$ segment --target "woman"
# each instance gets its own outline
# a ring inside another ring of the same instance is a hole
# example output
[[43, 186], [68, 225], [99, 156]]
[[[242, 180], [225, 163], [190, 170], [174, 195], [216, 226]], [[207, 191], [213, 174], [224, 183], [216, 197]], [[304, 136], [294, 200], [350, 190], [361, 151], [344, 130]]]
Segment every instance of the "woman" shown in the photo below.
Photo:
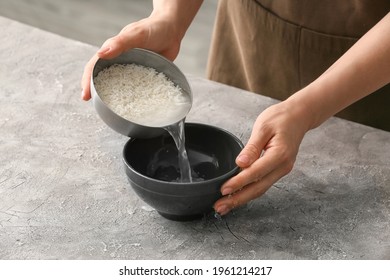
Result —
[[[223, 216], [234, 208], [262, 195], [278, 180], [291, 171], [301, 142], [306, 132], [318, 126], [330, 117], [338, 113], [343, 117], [390, 131], [390, 115], [386, 111], [390, 101], [386, 86], [390, 81], [390, 10], [388, 1], [330, 1], [246, 0], [234, 1], [224, 0], [219, 3], [218, 14], [209, 63], [208, 72], [211, 79], [284, 100], [262, 112], [255, 122], [250, 139], [235, 161], [243, 171], [223, 184], [221, 191], [224, 196], [215, 203], [214, 209]], [[155, 0], [150, 17], [128, 25], [116, 36], [107, 40], [86, 66], [82, 81], [82, 99], [90, 100], [89, 83], [92, 68], [97, 58], [112, 58], [129, 49], [137, 47], [153, 50], [173, 61], [178, 54], [181, 40], [200, 6], [201, 0], [182, 1], [178, 0]]]
[[[220, 1], [213, 46], [211, 50], [208, 75], [210, 79], [273, 97], [280, 100], [285, 100], [292, 94], [312, 82], [325, 71], [355, 43], [361, 37], [390, 11], [390, 1], [382, 0], [363, 0], [335, 1], [331, 0], [311, 1], [272, 0], [240, 1], [226, 1]], [[337, 116], [354, 121], [390, 131], [390, 124], [388, 110], [390, 99], [390, 85], [388, 87], [357, 102], [338, 113]]]

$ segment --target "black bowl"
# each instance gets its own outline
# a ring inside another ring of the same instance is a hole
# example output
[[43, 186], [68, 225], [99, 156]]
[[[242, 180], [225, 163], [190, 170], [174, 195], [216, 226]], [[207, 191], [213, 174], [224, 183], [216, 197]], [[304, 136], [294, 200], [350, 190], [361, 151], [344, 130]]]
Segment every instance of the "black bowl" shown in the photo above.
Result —
[[242, 142], [234, 135], [222, 129], [210, 125], [190, 123], [185, 123], [186, 148], [192, 170], [193, 182], [180, 182], [180, 176], [178, 164], [178, 151], [171, 136], [167, 133], [155, 138], [145, 139], [130, 139], [126, 144], [123, 151], [123, 157], [125, 168], [130, 184], [139, 197], [149, 205], [157, 210], [159, 214], [168, 219], [181, 221], [199, 218], [211, 211], [215, 201], [221, 197], [220, 188], [225, 181], [239, 172], [239, 168], [235, 165], [235, 159], [243, 147]]

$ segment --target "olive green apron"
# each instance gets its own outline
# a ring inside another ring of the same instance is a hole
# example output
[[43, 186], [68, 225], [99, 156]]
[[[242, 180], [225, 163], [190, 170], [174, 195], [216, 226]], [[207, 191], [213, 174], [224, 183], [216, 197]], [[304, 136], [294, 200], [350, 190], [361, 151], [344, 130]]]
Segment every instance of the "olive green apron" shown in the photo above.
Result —
[[[320, 1], [306, 0], [220, 0], [218, 7], [217, 16], [210, 53], [207, 74], [209, 79], [244, 89], [281, 100], [285, 99], [317, 78], [345, 52], [365, 33], [390, 11], [390, 0], [352, 0], [346, 1], [324, 0]], [[390, 84], [348, 107], [336, 115], [343, 118], [382, 129], [390, 131]]]

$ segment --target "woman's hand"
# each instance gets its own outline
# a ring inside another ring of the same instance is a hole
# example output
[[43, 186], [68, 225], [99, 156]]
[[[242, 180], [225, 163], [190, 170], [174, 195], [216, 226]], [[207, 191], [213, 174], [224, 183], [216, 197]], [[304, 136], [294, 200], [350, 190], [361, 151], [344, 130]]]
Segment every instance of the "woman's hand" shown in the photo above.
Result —
[[215, 211], [221, 215], [225, 215], [234, 208], [244, 204], [264, 194], [273, 184], [292, 170], [299, 148], [301, 142], [309, 127], [304, 111], [296, 106], [294, 109], [291, 101], [287, 100], [270, 107], [260, 114], [254, 125], [250, 139], [236, 160], [236, 164], [243, 170], [240, 173], [223, 184], [221, 191], [224, 196], [215, 203], [214, 207]]
[[113, 58], [133, 48], [142, 48], [150, 50], [160, 54], [172, 61], [176, 58], [179, 52], [181, 42], [188, 28], [204, 0], [193, 0], [189, 1], [175, 0], [153, 0], [153, 10], [150, 16], [137, 22], [130, 24], [123, 28], [119, 34], [105, 41], [100, 49], [90, 60], [85, 67], [81, 83], [82, 91], [82, 99], [87, 100], [91, 99], [90, 88], [90, 80], [93, 68], [98, 58], [108, 59]]
[[222, 215], [227, 214], [230, 210], [262, 195], [279, 179], [291, 171], [303, 137], [308, 130], [317, 127], [330, 117], [356, 101], [370, 94], [390, 82], [390, 19], [390, 12], [366, 34], [322, 75], [310, 84], [293, 95], [285, 101], [270, 107], [259, 115], [254, 125], [252, 133], [248, 143], [238, 157], [236, 161], [237, 165], [243, 169], [239, 174], [229, 180], [222, 186], [221, 191], [224, 196], [215, 203], [214, 207], [215, 211]]
[[123, 28], [119, 34], [105, 41], [105, 42], [100, 49], [88, 62], [85, 67], [81, 83], [82, 89], [82, 99], [87, 100], [91, 99], [90, 88], [90, 80], [93, 68], [98, 58], [109, 59], [115, 57], [128, 50], [137, 47], [151, 50], [164, 56], [170, 60], [174, 60], [177, 56], [179, 51], [181, 38], [176, 37], [171, 23], [158, 17], [150, 17], [130, 24]]

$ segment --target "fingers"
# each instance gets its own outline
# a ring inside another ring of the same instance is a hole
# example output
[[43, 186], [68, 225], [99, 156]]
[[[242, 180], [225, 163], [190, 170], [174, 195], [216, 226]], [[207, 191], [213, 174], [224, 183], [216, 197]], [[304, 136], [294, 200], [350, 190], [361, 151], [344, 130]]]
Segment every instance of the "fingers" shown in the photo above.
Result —
[[254, 162], [250, 167], [244, 169], [237, 175], [233, 177], [223, 184], [221, 191], [222, 195], [227, 195], [235, 192], [241, 189], [247, 185], [254, 182], [261, 180], [274, 170], [279, 168], [283, 168], [283, 165], [287, 163], [281, 161], [281, 157], [277, 154], [277, 150], [270, 149], [265, 153], [263, 157]]
[[268, 135], [268, 134], [264, 128], [262, 131], [257, 131], [256, 127], [254, 127], [250, 138], [245, 146], [236, 159], [236, 164], [244, 170], [239, 174], [229, 180], [222, 186], [221, 191], [223, 195], [229, 194], [239, 189], [248, 184], [258, 180], [276, 168], [276, 161], [272, 157], [272, 152], [266, 157], [259, 160], [266, 146], [268, 141], [272, 138], [272, 134]]
[[262, 148], [258, 147], [259, 146], [253, 143], [248, 143], [237, 157], [236, 159], [236, 163], [239, 167], [244, 168], [250, 165], [261, 156]]
[[81, 86], [82, 90], [81, 98], [86, 101], [87, 101], [91, 98], [90, 85], [90, 81], [93, 69], [94, 66], [98, 58], [98, 56], [96, 55], [94, 55], [85, 66], [84, 71], [81, 82]]
[[297, 107], [293, 107], [286, 101], [274, 105], [261, 112], [254, 125], [251, 136], [247, 144], [236, 159], [236, 163], [242, 168], [241, 172], [224, 183], [221, 188], [221, 192], [224, 196], [214, 204], [214, 208], [219, 214], [224, 215], [234, 208], [244, 204], [262, 195], [278, 180], [289, 173], [292, 169], [299, 149], [300, 144], [307, 130], [307, 126], [297, 126], [303, 119], [300, 110], [292, 110]]
[[245, 168], [249, 166], [256, 161], [260, 157], [267, 142], [271, 137], [270, 132], [269, 134], [265, 128], [258, 131], [254, 126], [251, 136], [243, 150], [239, 154], [236, 159], [236, 163], [240, 168]]
[[260, 180], [256, 182], [251, 183], [241, 190], [230, 195], [223, 197], [216, 202], [214, 206], [215, 211], [221, 215], [225, 215], [233, 209], [245, 204], [253, 199], [262, 195], [278, 180], [285, 175], [282, 169], [278, 169], [271, 172], [267, 176]]
[[294, 153], [285, 146], [279, 145], [281, 146], [274, 145], [271, 140], [266, 146], [271, 146], [264, 153], [264, 155], [257, 160], [250, 166], [242, 170], [240, 173], [229, 180], [221, 187], [221, 193], [225, 196], [215, 203], [214, 208], [219, 214], [224, 215], [234, 208], [244, 204], [251, 200], [263, 195], [275, 182], [287, 174], [292, 170], [295, 159]]
[[81, 97], [83, 100], [88, 101], [91, 97], [90, 86], [90, 82], [94, 66], [96, 62], [99, 58], [106, 58], [115, 57], [117, 53], [119, 53], [120, 52], [116, 49], [114, 48], [118, 46], [118, 44], [114, 44], [112, 43], [112, 39], [108, 39], [102, 46], [93, 57], [89, 60], [84, 69], [83, 75], [81, 81], [82, 92]]
[[117, 35], [105, 41], [102, 46], [86, 65], [84, 71], [81, 82], [82, 92], [81, 98], [86, 101], [91, 98], [90, 85], [90, 81], [94, 65], [99, 58], [104, 59], [110, 59], [118, 56], [124, 52], [132, 48], [137, 47], [143, 47], [147, 33], [147, 29], [137, 28], [135, 24], [131, 24], [126, 27]]
[[82, 99], [87, 100], [91, 99], [90, 87], [90, 79], [93, 67], [98, 59], [112, 59], [133, 48], [142, 48], [150, 50], [160, 54], [173, 61], [177, 57], [180, 47], [181, 38], [179, 41], [177, 34], [174, 32], [176, 29], [169, 21], [150, 17], [130, 24], [123, 28], [119, 34], [105, 41], [94, 57], [86, 65], [82, 79]]
[[94, 65], [99, 58], [106, 59], [110, 59], [118, 56], [122, 53], [128, 48], [131, 48], [131, 44], [126, 46], [122, 43], [123, 37], [118, 35], [114, 37], [107, 40], [97, 52], [89, 61], [85, 66], [84, 71], [81, 82], [82, 92], [81, 98], [86, 101], [91, 98], [90, 85], [90, 81]]
[[141, 45], [138, 45], [133, 41], [138, 40], [132, 33], [121, 31], [118, 35], [111, 38], [105, 41], [100, 49], [98, 50], [97, 55], [100, 58], [105, 59], [109, 59], [114, 58], [118, 56], [127, 50], [128, 50], [137, 46], [142, 47]]

